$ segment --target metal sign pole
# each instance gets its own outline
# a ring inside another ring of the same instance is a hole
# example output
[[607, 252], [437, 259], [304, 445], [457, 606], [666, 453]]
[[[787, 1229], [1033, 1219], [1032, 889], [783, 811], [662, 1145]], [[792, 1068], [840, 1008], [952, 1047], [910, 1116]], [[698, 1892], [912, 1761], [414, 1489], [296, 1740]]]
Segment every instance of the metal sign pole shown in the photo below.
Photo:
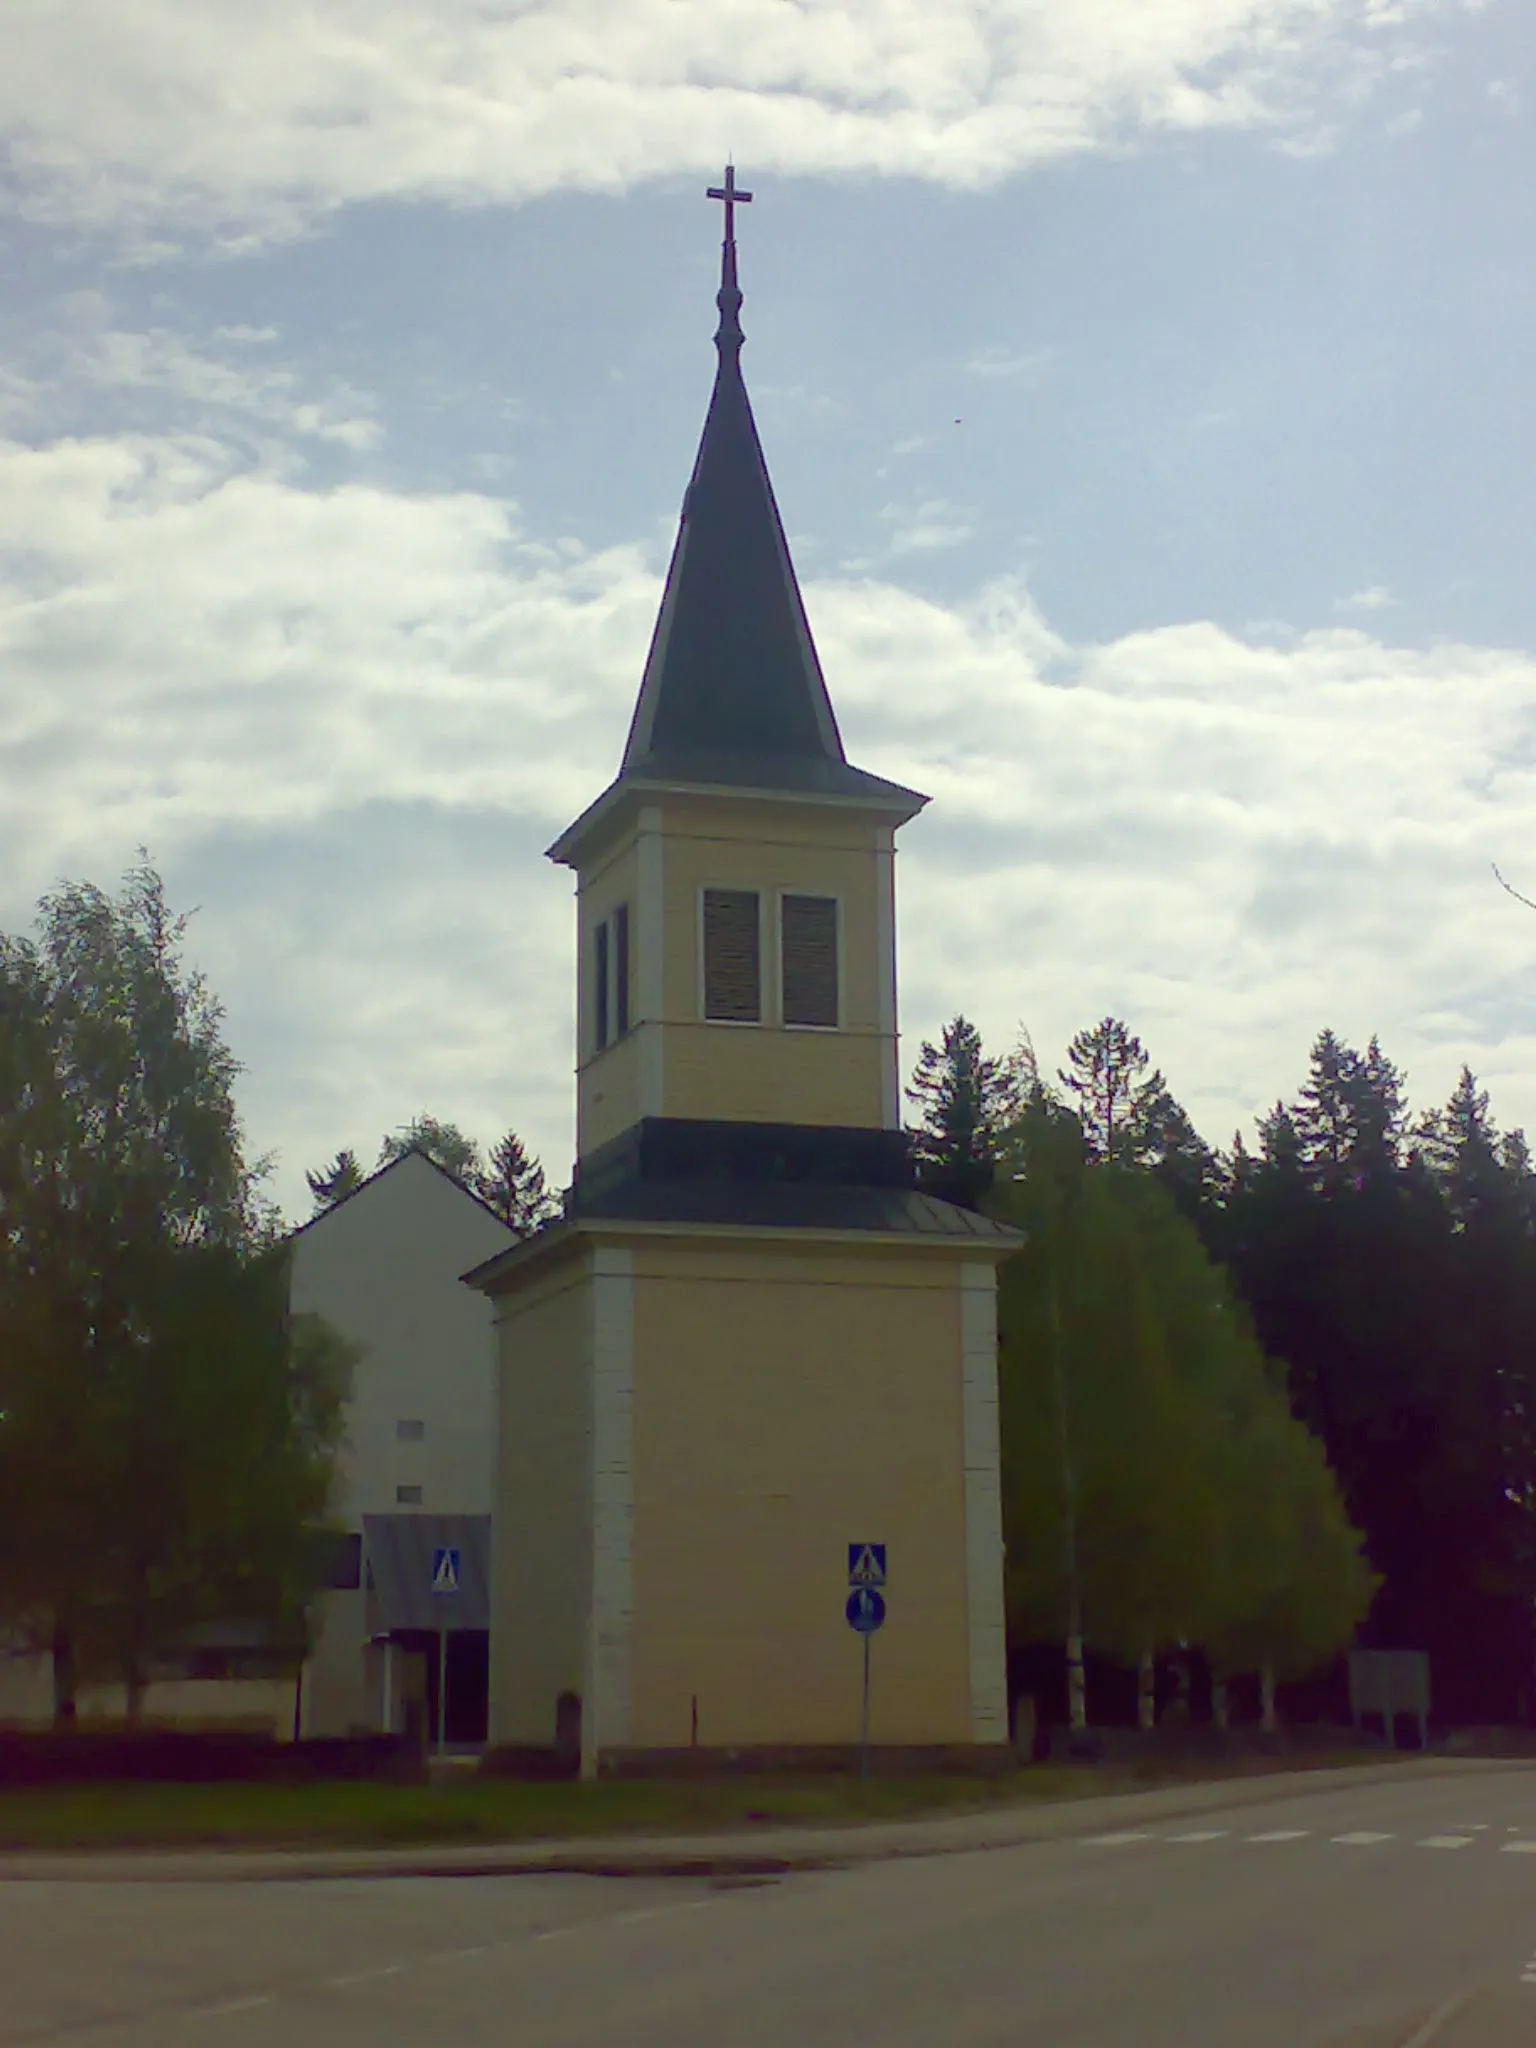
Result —
[[445, 1625], [439, 1632], [439, 1670], [437, 1728], [437, 1753], [440, 1759], [445, 1752], [446, 1715], [447, 1659], [448, 1632]]
[[[462, 1556], [459, 1546], [444, 1545], [433, 1552], [431, 1591], [434, 1599], [456, 1599], [462, 1583]], [[442, 1760], [446, 1749], [446, 1704], [448, 1669], [448, 1624], [452, 1609], [441, 1607], [437, 1610], [441, 1618], [438, 1634], [438, 1684], [436, 1754]]]
[[861, 1742], [861, 1779], [867, 1785], [869, 1770], [870, 1708], [870, 1633], [866, 1631], [862, 1634], [863, 1653], [862, 1733]]
[[870, 1637], [886, 1620], [885, 1600], [880, 1590], [887, 1582], [886, 1547], [883, 1543], [849, 1543], [848, 1548], [848, 1582], [851, 1589], [845, 1605], [845, 1620], [862, 1638], [862, 1692], [860, 1758], [861, 1783], [867, 1786], [869, 1771], [870, 1729]]

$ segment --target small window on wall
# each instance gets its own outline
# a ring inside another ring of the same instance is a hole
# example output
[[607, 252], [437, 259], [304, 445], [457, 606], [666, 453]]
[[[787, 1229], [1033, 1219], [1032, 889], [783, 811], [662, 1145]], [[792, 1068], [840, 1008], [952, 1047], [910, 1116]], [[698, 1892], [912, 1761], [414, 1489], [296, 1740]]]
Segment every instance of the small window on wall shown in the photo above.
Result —
[[593, 972], [594, 984], [594, 1041], [596, 1049], [600, 1051], [606, 1047], [610, 1038], [610, 987], [609, 924], [606, 918], [595, 927]]
[[424, 1440], [425, 1432], [424, 1420], [413, 1418], [397, 1418], [396, 1429], [397, 1440], [404, 1442], [419, 1442]]
[[703, 899], [703, 993], [705, 1018], [712, 1021], [759, 1022], [761, 1017], [760, 932], [759, 897], [756, 891], [733, 889], [705, 889]]
[[782, 1018], [786, 1025], [837, 1028], [839, 1020], [838, 906], [835, 898], [785, 894], [781, 900]]
[[628, 904], [620, 904], [612, 914], [613, 937], [614, 1013], [617, 1037], [625, 1036], [630, 1027], [630, 921]]
[[421, 1505], [423, 1497], [423, 1487], [419, 1484], [399, 1484], [396, 1489], [396, 1500], [398, 1505]]

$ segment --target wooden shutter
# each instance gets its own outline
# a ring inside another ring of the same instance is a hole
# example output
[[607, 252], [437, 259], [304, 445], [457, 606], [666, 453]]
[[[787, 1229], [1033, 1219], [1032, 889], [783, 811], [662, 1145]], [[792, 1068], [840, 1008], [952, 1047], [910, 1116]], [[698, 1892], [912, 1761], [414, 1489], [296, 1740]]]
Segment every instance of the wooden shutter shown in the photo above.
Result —
[[594, 1047], [600, 1051], [608, 1045], [610, 1034], [609, 972], [609, 923], [604, 919], [594, 929]]
[[759, 898], [756, 891], [733, 889], [705, 889], [703, 902], [704, 1014], [708, 1020], [758, 1022], [761, 1017]]
[[614, 978], [616, 1035], [622, 1037], [629, 1031], [631, 1022], [630, 987], [630, 920], [628, 903], [620, 903], [613, 913]]
[[838, 907], [834, 898], [786, 894], [781, 901], [781, 947], [783, 1018], [784, 1024], [834, 1028], [839, 1024]]

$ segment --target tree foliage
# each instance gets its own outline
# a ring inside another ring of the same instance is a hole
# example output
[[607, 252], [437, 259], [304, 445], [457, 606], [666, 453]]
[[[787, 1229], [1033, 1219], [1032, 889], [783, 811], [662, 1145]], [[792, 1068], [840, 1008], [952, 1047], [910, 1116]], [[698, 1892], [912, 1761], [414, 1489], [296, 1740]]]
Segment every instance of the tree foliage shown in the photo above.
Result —
[[987, 1056], [978, 1029], [961, 1014], [945, 1027], [938, 1044], [925, 1040], [907, 1093], [921, 1114], [913, 1137], [920, 1182], [930, 1192], [964, 1207], [975, 1208], [992, 1185], [1005, 1135], [1037, 1079], [1032, 1053], [1026, 1040], [1012, 1057]]
[[491, 1148], [487, 1165], [479, 1179], [476, 1192], [519, 1238], [526, 1237], [558, 1218], [561, 1206], [548, 1188], [543, 1168], [514, 1132], [509, 1131]]
[[1239, 1301], [1171, 1196], [1148, 1172], [1095, 1157], [1075, 1118], [1041, 1105], [1019, 1125], [1003, 1207], [1029, 1240], [1000, 1277], [1000, 1384], [1010, 1620], [1021, 1638], [1062, 1632], [1075, 1570], [1086, 1636], [1097, 1649], [1128, 1662], [1193, 1641], [1250, 1669], [1265, 1655], [1292, 1670], [1298, 1660], [1324, 1661], [1342, 1648], [1368, 1607], [1372, 1586], [1319, 1445], [1291, 1418], [1282, 1383], [1259, 1347]]
[[1250, 1303], [1263, 1344], [1290, 1364], [1289, 1389], [1297, 1413], [1323, 1442], [1383, 1583], [1369, 1619], [1369, 1641], [1431, 1651], [1437, 1696], [1451, 1711], [1511, 1719], [1529, 1682], [1536, 1571], [1536, 1187], [1522, 1134], [1499, 1134], [1485, 1093], [1465, 1068], [1445, 1108], [1410, 1122], [1402, 1077], [1373, 1039], [1363, 1054], [1327, 1031], [1314, 1042], [1305, 1086], [1261, 1121], [1258, 1152], [1237, 1154], [1210, 1236]]
[[180, 954], [187, 919], [170, 915], [160, 879], [142, 856], [115, 898], [86, 883], [65, 884], [41, 901], [38, 938], [0, 938], [0, 1610], [7, 1624], [52, 1642], [61, 1710], [68, 1712], [74, 1671], [106, 1664], [136, 1683], [146, 1654], [166, 1627], [237, 1599], [250, 1604], [243, 1619], [279, 1624], [292, 1616], [307, 1525], [322, 1514], [340, 1418], [345, 1360], [327, 1332], [289, 1326], [274, 1215], [258, 1193], [263, 1167], [247, 1167], [232, 1091], [238, 1067], [222, 1038], [222, 1010]]
[[[526, 1237], [560, 1216], [560, 1204], [549, 1189], [543, 1168], [514, 1131], [507, 1131], [483, 1154], [479, 1144], [457, 1125], [423, 1111], [383, 1140], [377, 1161], [380, 1169], [416, 1151], [432, 1161], [493, 1210], [518, 1237]], [[355, 1191], [365, 1179], [354, 1152], [344, 1148], [325, 1169], [305, 1174], [318, 1214]]]
[[341, 1149], [324, 1169], [306, 1171], [306, 1181], [314, 1201], [316, 1215], [356, 1192], [363, 1182], [365, 1176], [355, 1153], [349, 1149]]
[[1213, 1200], [1220, 1171], [1216, 1156], [1200, 1137], [1140, 1040], [1122, 1020], [1109, 1016], [1073, 1036], [1059, 1080], [1080, 1121], [1090, 1156], [1098, 1162], [1143, 1168], [1163, 1180], [1185, 1214], [1197, 1214]]

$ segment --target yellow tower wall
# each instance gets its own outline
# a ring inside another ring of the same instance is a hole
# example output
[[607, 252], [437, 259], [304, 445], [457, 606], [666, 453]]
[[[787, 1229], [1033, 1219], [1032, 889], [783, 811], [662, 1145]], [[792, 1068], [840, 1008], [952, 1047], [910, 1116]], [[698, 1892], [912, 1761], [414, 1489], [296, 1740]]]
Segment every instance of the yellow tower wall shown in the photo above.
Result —
[[563, 1692], [585, 1693], [592, 1581], [591, 1446], [593, 1423], [593, 1296], [589, 1272], [580, 1261], [569, 1259], [519, 1292], [498, 1296], [499, 1392], [498, 1501], [493, 1519], [490, 1744], [549, 1747], [555, 1740], [556, 1701]]
[[[985, 1502], [968, 1501], [967, 1330], [978, 1269], [986, 1292], [992, 1271], [911, 1247], [740, 1248], [675, 1243], [636, 1251], [633, 1426], [633, 1624], [627, 1744], [643, 1750], [687, 1744], [696, 1700], [701, 1745], [848, 1744], [860, 1739], [862, 1648], [844, 1616], [849, 1542], [886, 1542], [890, 1569], [887, 1622], [872, 1644], [872, 1740], [885, 1744], [962, 1744], [1005, 1737], [1000, 1635], [985, 1641], [978, 1675], [976, 1624], [1001, 1623], [1000, 1531]], [[995, 1405], [995, 1336], [981, 1366]], [[971, 1609], [996, 1589], [996, 1617]]]

